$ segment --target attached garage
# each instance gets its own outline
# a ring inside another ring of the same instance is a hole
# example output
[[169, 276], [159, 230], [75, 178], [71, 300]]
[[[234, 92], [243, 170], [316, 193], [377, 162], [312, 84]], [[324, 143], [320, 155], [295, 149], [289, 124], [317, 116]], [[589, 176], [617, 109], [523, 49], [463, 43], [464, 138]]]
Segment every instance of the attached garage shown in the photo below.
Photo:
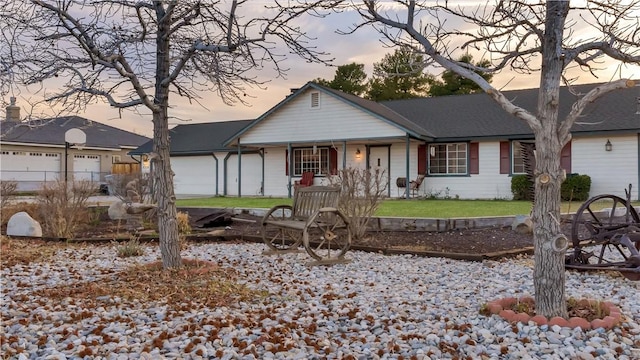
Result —
[[263, 169], [263, 157], [259, 154], [241, 154], [242, 173], [238, 174], [238, 155], [230, 153], [226, 160], [226, 190], [225, 195], [238, 196], [238, 179], [241, 179], [241, 196], [263, 196], [262, 175]]
[[7, 150], [2, 150], [0, 157], [0, 163], [2, 163], [1, 180], [6, 181], [15, 181], [21, 184], [20, 190], [30, 190], [38, 188], [42, 182], [49, 181], [54, 181], [59, 178], [61, 170], [61, 154], [53, 152], [29, 151]]
[[216, 162], [212, 155], [206, 156], [179, 156], [171, 157], [171, 167], [174, 174], [174, 190], [176, 195], [216, 195], [216, 178], [217, 174], [216, 167]]
[[99, 182], [100, 180], [101, 167], [100, 160], [100, 155], [78, 154], [73, 155], [73, 179], [76, 181], [81, 181], [85, 180], [95, 182]]

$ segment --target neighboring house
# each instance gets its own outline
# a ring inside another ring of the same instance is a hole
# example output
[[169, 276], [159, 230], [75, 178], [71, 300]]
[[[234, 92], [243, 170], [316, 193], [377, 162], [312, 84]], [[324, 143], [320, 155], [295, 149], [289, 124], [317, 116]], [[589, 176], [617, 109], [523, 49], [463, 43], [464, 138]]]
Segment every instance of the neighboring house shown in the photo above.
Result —
[[[249, 148], [262, 155], [262, 194], [268, 196], [291, 196], [293, 183], [306, 171], [314, 171], [316, 184], [326, 184], [326, 177], [341, 168], [355, 167], [383, 170], [388, 179], [387, 195], [393, 197], [401, 195], [404, 189], [397, 188], [398, 178], [416, 179], [420, 173], [426, 175], [419, 190], [420, 194], [477, 199], [507, 199], [513, 197], [510, 188], [512, 175], [524, 173], [520, 143], [533, 142], [533, 134], [524, 122], [505, 112], [487, 94], [480, 94], [401, 100], [377, 103], [310, 82], [295, 91], [261, 116], [240, 129], [221, 144], [224, 149], [240, 149], [242, 164]], [[591, 194], [612, 193], [624, 196], [624, 189], [633, 184], [632, 197], [637, 200], [640, 174], [639, 156], [640, 148], [640, 111], [638, 103], [639, 89], [631, 88], [610, 93], [588, 106], [572, 129], [573, 140], [563, 149], [561, 163], [568, 173], [588, 174], [592, 180]], [[538, 89], [504, 91], [507, 98], [530, 111], [535, 111]], [[566, 88], [561, 88], [560, 118], [567, 114], [575, 98]], [[234, 173], [244, 185], [245, 177], [256, 178], [255, 169], [249, 170], [243, 165], [240, 173]], [[573, 86], [574, 91], [583, 94], [598, 84]], [[236, 194], [257, 195], [253, 190], [239, 187]], [[197, 193], [182, 188], [181, 193]], [[172, 143], [172, 163], [175, 148]], [[189, 146], [181, 151], [189, 152]], [[213, 178], [208, 180], [213, 187]]]
[[[223, 142], [248, 125], [252, 120], [234, 121], [178, 125], [170, 130], [170, 160], [172, 169], [174, 173], [174, 190], [176, 194], [181, 196], [196, 195], [255, 195], [263, 195], [262, 187], [263, 173], [262, 153], [255, 150], [241, 152], [242, 181], [239, 187], [238, 149], [225, 147]], [[151, 153], [153, 141], [149, 141], [135, 150], [130, 152], [131, 155], [142, 155]], [[149, 168], [143, 166], [143, 171]]]
[[[1, 121], [0, 149], [1, 180], [6, 181], [10, 180], [18, 182], [18, 190], [36, 190], [44, 183], [63, 179], [76, 180], [87, 180], [99, 183], [105, 183], [105, 176], [111, 173], [113, 164], [140, 163], [139, 159], [129, 156], [128, 152], [146, 142], [149, 138], [76, 116], [70, 116], [26, 122], [20, 122], [19, 108], [13, 102], [7, 109], [7, 117]], [[65, 135], [69, 129], [78, 129], [85, 133], [86, 143], [79, 145], [65, 142]]]

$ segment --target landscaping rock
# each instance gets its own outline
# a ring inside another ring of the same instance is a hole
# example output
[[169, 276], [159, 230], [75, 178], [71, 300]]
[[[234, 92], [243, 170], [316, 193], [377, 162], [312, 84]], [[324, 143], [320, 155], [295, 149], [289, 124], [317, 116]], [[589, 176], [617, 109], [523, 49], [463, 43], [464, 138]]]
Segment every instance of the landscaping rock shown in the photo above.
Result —
[[122, 200], [120, 200], [111, 204], [108, 209], [108, 214], [110, 219], [115, 220], [125, 220], [127, 219], [129, 215], [127, 212], [127, 208], [125, 204]]
[[8, 222], [7, 227], [6, 234], [9, 236], [17, 236], [38, 237], [42, 237], [42, 228], [40, 224], [35, 220], [26, 212], [18, 212], [11, 217]]
[[533, 230], [533, 225], [532, 221], [530, 217], [526, 215], [517, 215], [514, 220], [512, 224], [512, 230], [522, 234], [532, 234]]

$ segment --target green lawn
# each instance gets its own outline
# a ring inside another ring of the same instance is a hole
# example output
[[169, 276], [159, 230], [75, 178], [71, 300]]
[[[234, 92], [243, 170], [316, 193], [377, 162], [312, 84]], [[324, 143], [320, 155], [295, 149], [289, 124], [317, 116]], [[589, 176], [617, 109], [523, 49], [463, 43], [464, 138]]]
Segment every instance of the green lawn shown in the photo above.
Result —
[[[525, 214], [529, 214], [532, 204], [527, 201], [481, 200], [408, 200], [388, 199], [382, 203], [375, 215], [380, 216], [415, 217], [440, 218], [473, 217], [484, 217]], [[215, 197], [211, 198], [183, 199], [177, 201], [178, 206], [195, 206], [225, 208], [269, 208], [275, 205], [286, 204], [291, 204], [293, 200], [285, 198], [256, 198]], [[581, 203], [563, 203], [562, 212], [570, 211], [575, 212]]]

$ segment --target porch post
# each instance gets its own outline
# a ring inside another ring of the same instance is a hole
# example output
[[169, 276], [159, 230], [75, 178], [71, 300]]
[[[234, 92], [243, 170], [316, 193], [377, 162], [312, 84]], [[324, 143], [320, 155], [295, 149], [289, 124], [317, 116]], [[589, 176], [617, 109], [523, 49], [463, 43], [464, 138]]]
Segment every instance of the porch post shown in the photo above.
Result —
[[287, 185], [288, 191], [288, 198], [292, 198], [292, 182], [293, 164], [291, 160], [292, 158], [292, 147], [290, 141], [287, 145], [288, 150], [287, 153], [287, 163], [289, 168], [288, 171], [288, 187]]
[[405, 198], [408, 199], [410, 198], [410, 145], [410, 138], [408, 133], [406, 136], [406, 169], [405, 194]]
[[264, 188], [265, 184], [265, 173], [264, 169], [265, 169], [264, 149], [265, 148], [261, 148], [259, 152], [259, 153], [261, 157], [262, 168], [261, 185], [261, 195], [264, 196], [265, 192]]
[[346, 141], [347, 140], [343, 141], [343, 162], [342, 166], [343, 170], [346, 169], [347, 155], [347, 143]]
[[240, 199], [241, 195], [241, 156], [242, 154], [240, 142], [240, 138], [238, 138], [238, 147], [237, 151], [238, 161], [238, 196]]
[[219, 194], [219, 162], [217, 157], [214, 152], [212, 155], [215, 161], [215, 195], [218, 196]]

